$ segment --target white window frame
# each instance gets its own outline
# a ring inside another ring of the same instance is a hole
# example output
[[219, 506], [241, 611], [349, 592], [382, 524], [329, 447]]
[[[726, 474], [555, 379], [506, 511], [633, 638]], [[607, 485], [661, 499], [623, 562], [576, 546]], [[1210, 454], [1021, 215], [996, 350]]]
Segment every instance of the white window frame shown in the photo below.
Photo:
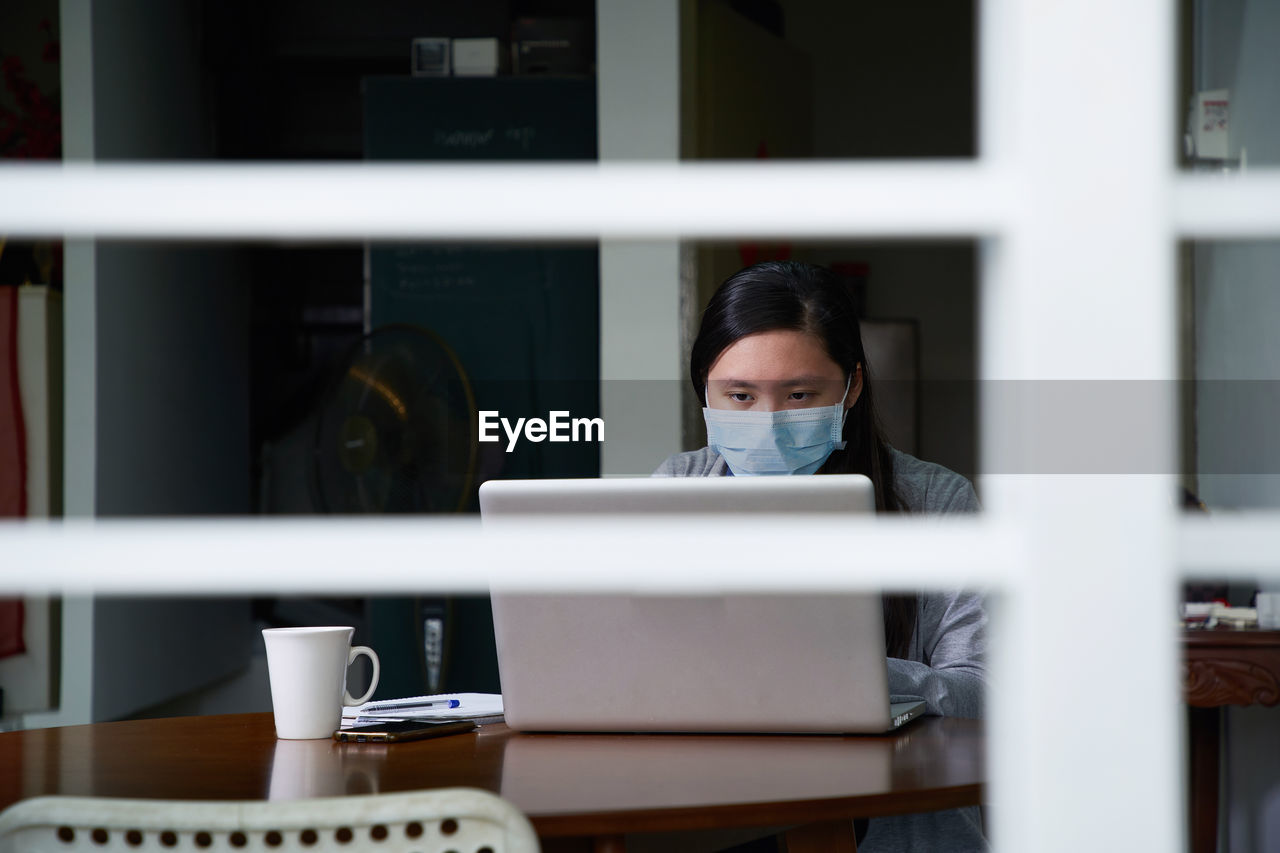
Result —
[[[1280, 232], [1280, 176], [1256, 170], [1227, 179], [1179, 173], [1173, 158], [1174, 4], [1157, 0], [989, 0], [981, 5], [980, 158], [966, 163], [605, 164], [588, 166], [10, 165], [0, 167], [0, 233], [81, 238], [343, 239], [484, 238], [641, 240], [740, 236], [977, 238], [981, 246], [981, 376], [983, 380], [1170, 380], [1175, 378], [1174, 251], [1180, 238], [1276, 237]], [[1184, 846], [1184, 759], [1175, 591], [1182, 571], [1222, 578], [1229, 569], [1278, 582], [1276, 521], [1271, 514], [1196, 522], [1178, 520], [1169, 499], [1172, 475], [1031, 476], [1002, 473], [1037, 447], [1025, 412], [993, 406], [981, 410], [983, 518], [957, 521], [879, 520], [832, 526], [819, 520], [743, 528], [729, 520], [711, 536], [709, 522], [586, 529], [560, 523], [484, 536], [469, 522], [386, 520], [9, 524], [0, 529], [0, 592], [322, 592], [345, 588], [353, 564], [368, 590], [482, 590], [493, 580], [574, 589], [869, 589], [881, 585], [986, 587], [995, 594], [989, 765], [994, 841], [1002, 850], [1175, 850]], [[1156, 444], [1172, 473], [1177, 419], [1171, 406]], [[450, 205], [412, 203], [421, 197], [450, 198]]]

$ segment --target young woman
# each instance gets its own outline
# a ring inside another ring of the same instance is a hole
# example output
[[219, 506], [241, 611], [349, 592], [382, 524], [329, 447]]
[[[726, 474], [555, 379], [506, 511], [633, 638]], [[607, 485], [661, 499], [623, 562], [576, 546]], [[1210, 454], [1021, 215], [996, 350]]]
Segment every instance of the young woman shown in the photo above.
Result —
[[[879, 512], [940, 513], [977, 511], [978, 503], [972, 485], [960, 475], [892, 448], [883, 436], [875, 414], [872, 374], [863, 350], [858, 320], [845, 284], [827, 269], [793, 262], [765, 262], [740, 271], [720, 285], [706, 309], [691, 354], [690, 377], [698, 396], [704, 400], [709, 447], [668, 457], [654, 476], [747, 476], [789, 474], [862, 473], [872, 480]], [[931, 714], [976, 717], [982, 714], [986, 617], [980, 597], [972, 593], [947, 592], [883, 596], [890, 693], [924, 697]], [[904, 849], [985, 850], [977, 808], [873, 820], [858, 850]]]

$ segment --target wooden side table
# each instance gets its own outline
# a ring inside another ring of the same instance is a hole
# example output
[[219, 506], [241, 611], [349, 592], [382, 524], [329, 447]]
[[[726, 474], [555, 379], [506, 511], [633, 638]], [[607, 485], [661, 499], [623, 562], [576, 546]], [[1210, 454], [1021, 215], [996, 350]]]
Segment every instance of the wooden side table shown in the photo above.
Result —
[[1192, 853], [1215, 853], [1217, 839], [1220, 745], [1222, 708], [1227, 705], [1255, 705], [1274, 706], [1280, 703], [1280, 631], [1217, 629], [1188, 629], [1183, 632], [1183, 682], [1189, 717], [1190, 753], [1190, 828]]

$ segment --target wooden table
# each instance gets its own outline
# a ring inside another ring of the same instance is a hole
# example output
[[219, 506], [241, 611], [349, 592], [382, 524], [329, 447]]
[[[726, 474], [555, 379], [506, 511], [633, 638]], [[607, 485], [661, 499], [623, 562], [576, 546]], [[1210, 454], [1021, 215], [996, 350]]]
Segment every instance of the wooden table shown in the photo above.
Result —
[[330, 741], [276, 741], [270, 713], [117, 722], [0, 734], [0, 808], [36, 794], [62, 794], [167, 799], [285, 799], [462, 786], [486, 789], [507, 798], [528, 815], [547, 850], [621, 851], [625, 834], [788, 825], [788, 850], [854, 850], [850, 820], [979, 804], [983, 794], [984, 738], [980, 721], [925, 717], [892, 736], [519, 735], [501, 725], [485, 726], [476, 733], [395, 745], [337, 744]]
[[1213, 853], [1217, 845], [1220, 743], [1223, 706], [1258, 704], [1268, 706], [1280, 705], [1280, 631], [1188, 629], [1183, 632], [1183, 682], [1189, 717], [1190, 755], [1191, 849], [1196, 853]]

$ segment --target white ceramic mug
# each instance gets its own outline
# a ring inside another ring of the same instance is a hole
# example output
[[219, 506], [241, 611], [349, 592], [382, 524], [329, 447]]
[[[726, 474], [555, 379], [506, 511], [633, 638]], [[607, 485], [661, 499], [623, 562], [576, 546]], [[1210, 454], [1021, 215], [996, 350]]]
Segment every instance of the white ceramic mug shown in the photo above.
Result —
[[[286, 739], [329, 738], [341, 723], [342, 706], [364, 704], [373, 693], [379, 681], [380, 663], [377, 654], [367, 646], [350, 646], [354, 628], [346, 626], [263, 629], [277, 738]], [[354, 699], [346, 689], [347, 667], [362, 653], [371, 660], [373, 668], [370, 686], [362, 697]]]

